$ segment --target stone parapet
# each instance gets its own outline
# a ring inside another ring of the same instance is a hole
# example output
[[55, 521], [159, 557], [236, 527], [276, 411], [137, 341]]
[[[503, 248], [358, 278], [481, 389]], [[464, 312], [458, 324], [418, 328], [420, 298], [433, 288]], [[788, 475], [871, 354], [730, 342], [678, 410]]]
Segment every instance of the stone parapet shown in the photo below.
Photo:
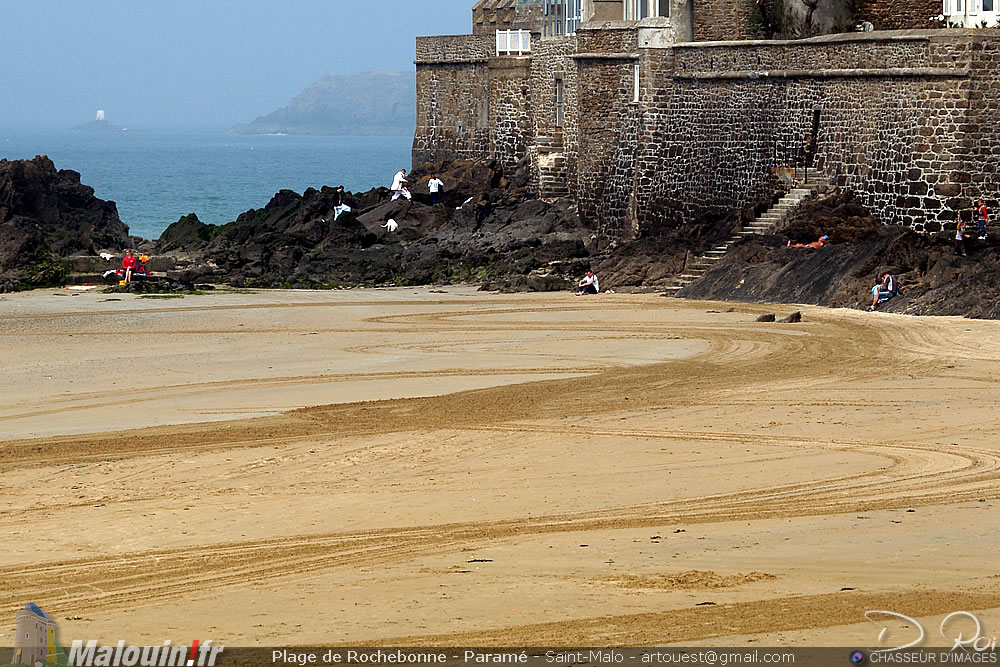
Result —
[[637, 48], [638, 27], [636, 22], [618, 21], [607, 21], [602, 23], [589, 22], [580, 25], [577, 30], [578, 50], [584, 53], [593, 52], [604, 53], [634, 52]]
[[487, 35], [456, 35], [416, 37], [416, 64], [430, 64], [443, 63], [484, 62], [495, 55], [496, 45], [495, 34]]
[[854, 33], [785, 41], [759, 40], [683, 43], [674, 46], [674, 66], [677, 70], [700, 71], [739, 70], [745, 71], [859, 69], [926, 67], [937, 65], [941, 59], [932, 55], [935, 50], [931, 43], [942, 35], [939, 31], [900, 31], [884, 33]]

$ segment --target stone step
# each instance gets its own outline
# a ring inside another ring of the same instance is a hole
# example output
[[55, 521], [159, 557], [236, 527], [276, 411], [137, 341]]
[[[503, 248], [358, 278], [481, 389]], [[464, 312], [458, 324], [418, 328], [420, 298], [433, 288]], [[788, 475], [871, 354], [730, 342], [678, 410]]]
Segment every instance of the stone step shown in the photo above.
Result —
[[102, 274], [96, 274], [79, 272], [81, 273], [70, 273], [67, 275], [66, 284], [77, 285], [89, 284], [102, 285], [106, 284], [103, 278]]

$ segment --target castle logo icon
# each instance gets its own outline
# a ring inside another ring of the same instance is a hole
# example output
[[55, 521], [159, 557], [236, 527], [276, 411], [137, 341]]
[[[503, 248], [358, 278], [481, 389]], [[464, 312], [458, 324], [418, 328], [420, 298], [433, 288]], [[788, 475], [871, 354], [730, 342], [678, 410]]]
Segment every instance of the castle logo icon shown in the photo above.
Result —
[[67, 664], [66, 656], [57, 639], [57, 625], [55, 620], [34, 603], [29, 602], [16, 614], [16, 626], [13, 657], [11, 661], [13, 665], [28, 665], [39, 666]]

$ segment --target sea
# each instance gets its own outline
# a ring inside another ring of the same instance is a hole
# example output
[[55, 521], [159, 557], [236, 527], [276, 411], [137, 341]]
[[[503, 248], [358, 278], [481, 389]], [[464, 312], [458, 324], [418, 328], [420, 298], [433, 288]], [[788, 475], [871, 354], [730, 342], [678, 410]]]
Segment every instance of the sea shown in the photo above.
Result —
[[154, 240], [176, 219], [194, 212], [202, 222], [220, 224], [232, 221], [247, 210], [263, 208], [277, 191], [287, 189], [300, 193], [311, 187], [344, 185], [348, 191], [360, 192], [382, 185], [388, 187], [399, 168], [409, 168], [412, 136], [362, 136], [232, 135], [221, 131], [99, 132], [24, 130], [0, 130], [0, 159], [29, 159], [37, 155], [47, 155], [57, 168], [79, 171], [82, 183], [93, 188], [97, 198], [116, 202], [120, 218], [130, 229], [130, 234]]

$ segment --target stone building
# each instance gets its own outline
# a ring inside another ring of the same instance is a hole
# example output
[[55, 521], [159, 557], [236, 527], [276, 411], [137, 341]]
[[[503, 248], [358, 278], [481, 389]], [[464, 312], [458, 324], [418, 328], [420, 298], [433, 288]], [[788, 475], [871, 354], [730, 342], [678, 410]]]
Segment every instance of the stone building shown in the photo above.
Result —
[[[810, 161], [836, 183], [851, 190], [884, 221], [932, 233], [945, 227], [975, 196], [995, 201], [1000, 195], [994, 176], [1000, 164], [1000, 126], [994, 121], [1000, 102], [1000, 37], [989, 31], [954, 29], [849, 32], [788, 41], [744, 39], [749, 33], [748, 3], [699, 0], [579, 0], [579, 23], [559, 30], [550, 25], [556, 4], [569, 16], [568, 0], [482, 0], [476, 7], [512, 10], [510, 27], [523, 7], [531, 4], [534, 18], [522, 24], [531, 44], [519, 54], [508, 50], [496, 31], [416, 39], [417, 127], [413, 145], [413, 163], [456, 157], [494, 157], [507, 167], [530, 161], [533, 187], [542, 199], [571, 195], [584, 219], [597, 223], [605, 239], [629, 238], [739, 208], [771, 195], [779, 185], [775, 173]], [[869, 2], [865, 11], [879, 12], [897, 0]], [[915, 14], [899, 21], [914, 26], [928, 17]]]

